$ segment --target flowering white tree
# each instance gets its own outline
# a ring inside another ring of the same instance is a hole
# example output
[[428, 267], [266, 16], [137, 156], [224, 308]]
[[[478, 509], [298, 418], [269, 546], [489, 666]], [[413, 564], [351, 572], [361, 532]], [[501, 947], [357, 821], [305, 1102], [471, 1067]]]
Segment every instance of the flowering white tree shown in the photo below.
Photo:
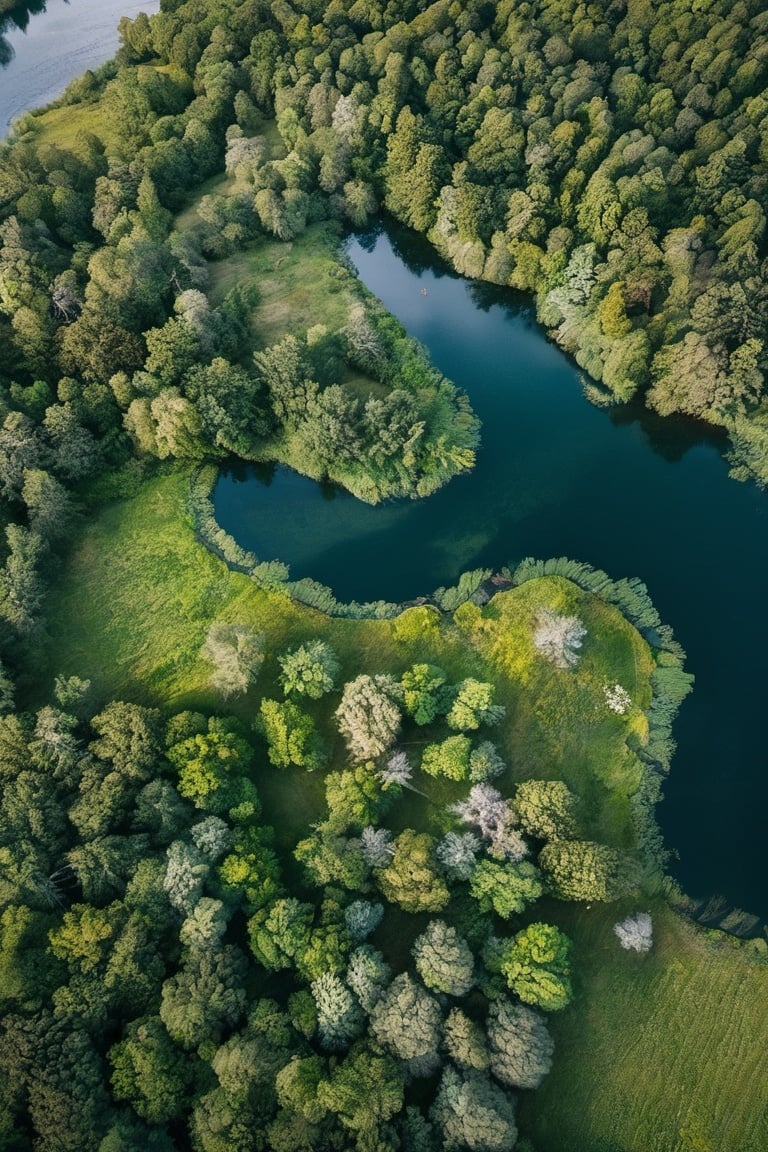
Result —
[[603, 687], [604, 694], [607, 705], [610, 710], [620, 715], [624, 715], [630, 709], [632, 702], [629, 693], [621, 685], [617, 683], [612, 686], [606, 683]]
[[454, 832], [448, 832], [439, 842], [435, 851], [436, 856], [449, 878], [459, 880], [469, 880], [476, 865], [476, 858], [481, 846], [481, 840], [473, 833], [458, 834]]
[[491, 1071], [498, 1080], [511, 1087], [530, 1089], [538, 1087], [551, 1068], [554, 1044], [548, 1032], [544, 1017], [538, 1011], [521, 1004], [515, 1004], [501, 998], [491, 1005], [488, 1022], [488, 1034], [491, 1062]]
[[622, 948], [643, 953], [648, 952], [652, 946], [652, 919], [650, 913], [642, 912], [633, 916], [629, 915], [621, 922], [614, 925], [614, 931], [618, 938]]
[[475, 782], [483, 782], [499, 776], [504, 773], [506, 766], [494, 744], [489, 741], [483, 741], [470, 753], [470, 781]]
[[408, 787], [412, 778], [413, 770], [405, 753], [401, 750], [393, 754], [378, 774], [383, 786]]
[[520, 862], [528, 853], [528, 846], [521, 833], [513, 826], [514, 816], [508, 808], [508, 819], [493, 829], [488, 836], [489, 842], [489, 855], [498, 860], [513, 862]]
[[329, 1050], [337, 1050], [345, 1048], [362, 1028], [363, 1016], [357, 1000], [343, 982], [340, 977], [330, 972], [326, 972], [311, 983], [311, 990], [318, 1012], [318, 1032], [322, 1046]]
[[583, 639], [587, 630], [577, 617], [560, 614], [548, 609], [540, 609], [536, 616], [536, 625], [533, 635], [533, 643], [542, 655], [558, 668], [566, 669], [575, 666], [580, 658]]
[[375, 1005], [380, 999], [391, 978], [391, 970], [384, 960], [381, 953], [369, 945], [361, 945], [351, 954], [346, 976], [347, 983], [354, 993], [365, 1012], [370, 1013]]
[[383, 905], [363, 900], [355, 900], [345, 910], [345, 922], [351, 938], [355, 943], [359, 943], [374, 931], [381, 921], [384, 910]]
[[511, 817], [509, 805], [498, 790], [486, 782], [481, 782], [472, 787], [466, 799], [457, 803], [451, 807], [450, 811], [458, 815], [464, 822], [477, 825], [483, 837], [489, 837], [500, 828], [510, 822]]
[[215, 620], [210, 626], [201, 653], [213, 667], [210, 683], [225, 699], [235, 694], [246, 692], [255, 679], [263, 661], [265, 638], [244, 624], [233, 624]]
[[250, 175], [261, 166], [265, 159], [268, 151], [265, 137], [256, 137], [234, 136], [228, 141], [225, 158], [225, 168], [228, 174], [232, 175], [238, 168], [245, 167]]
[[392, 834], [387, 829], [381, 828], [377, 829], [370, 825], [363, 829], [360, 838], [360, 849], [365, 862], [372, 867], [385, 867], [390, 864], [394, 853], [394, 848], [391, 842]]
[[364, 674], [347, 683], [344, 687], [341, 702], [336, 712], [339, 728], [346, 741], [351, 756], [358, 762], [374, 759], [383, 753], [394, 741], [400, 729], [401, 715], [398, 700], [401, 694], [400, 686], [393, 676], [382, 674], [370, 676]]
[[414, 943], [412, 951], [417, 969], [425, 985], [433, 991], [454, 996], [464, 996], [473, 985], [474, 965], [472, 953], [466, 942], [453, 927], [440, 920], [430, 921], [425, 931]]

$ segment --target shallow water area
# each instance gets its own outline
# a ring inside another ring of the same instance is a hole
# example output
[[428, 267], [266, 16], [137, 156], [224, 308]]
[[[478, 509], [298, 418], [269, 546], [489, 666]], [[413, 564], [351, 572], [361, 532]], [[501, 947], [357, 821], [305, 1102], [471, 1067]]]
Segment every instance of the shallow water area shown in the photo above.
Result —
[[599, 410], [585, 400], [574, 364], [545, 338], [525, 301], [510, 292], [472, 283], [452, 274], [425, 241], [391, 225], [383, 232], [351, 239], [348, 251], [364, 282], [428, 349], [436, 365], [466, 391], [484, 426], [476, 468], [426, 500], [399, 502], [373, 508], [336, 489], [301, 477], [285, 468], [241, 468], [221, 475], [213, 497], [219, 523], [262, 560], [286, 560], [295, 579], [307, 575], [329, 585], [340, 600], [409, 599], [455, 581], [462, 570], [482, 566], [498, 569], [525, 556], [570, 556], [606, 570], [612, 577], [641, 576], [661, 614], [688, 652], [688, 668], [697, 676], [694, 690], [675, 724], [678, 749], [658, 814], [669, 847], [680, 854], [671, 871], [692, 896], [722, 895], [735, 904], [768, 918], [762, 833], [768, 788], [762, 719], [768, 627], [762, 599], [768, 573], [768, 495], [729, 478], [723, 437], [700, 424], [657, 417], [638, 406]]

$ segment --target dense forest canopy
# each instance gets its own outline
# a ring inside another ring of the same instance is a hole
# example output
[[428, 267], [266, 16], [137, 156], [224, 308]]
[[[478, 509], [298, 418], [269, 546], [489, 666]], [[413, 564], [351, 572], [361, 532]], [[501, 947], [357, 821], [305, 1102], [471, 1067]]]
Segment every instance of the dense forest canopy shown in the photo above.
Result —
[[[428, 236], [461, 272], [534, 292], [540, 317], [557, 339], [619, 401], [641, 392], [660, 413], [683, 412], [726, 425], [736, 438], [738, 469], [760, 471], [764, 445], [765, 218], [766, 16], [759, 4], [552, 4], [287, 3], [168, 5], [161, 14], [123, 25], [122, 62], [139, 65], [73, 85], [70, 98], [88, 103], [103, 89], [99, 119], [73, 152], [35, 138], [34, 119], [23, 119], [16, 144], [4, 152], [0, 185], [4, 217], [2, 274], [6, 335], [17, 352], [12, 378], [21, 389], [43, 380], [52, 393], [61, 378], [95, 379], [107, 393], [99, 406], [86, 402], [87, 419], [114, 420], [129, 391], [106, 386], [115, 373], [149, 372], [133, 383], [134, 392], [179, 388], [184, 356], [200, 356], [187, 316], [173, 317], [173, 298], [206, 284], [200, 256], [219, 256], [263, 230], [288, 240], [315, 218], [335, 216], [360, 226], [380, 205]], [[222, 168], [243, 176], [235, 194], [214, 193], [205, 202], [206, 227], [180, 238], [169, 216], [193, 185]], [[176, 370], [169, 379], [147, 367], [147, 332], [159, 327], [173, 347]], [[263, 147], [263, 118], [275, 116], [285, 154], [274, 160]], [[177, 400], [172, 424], [196, 424]]]
[[[550, 5], [308, 3], [169, 4], [161, 14], [123, 22], [122, 66], [74, 83], [68, 97], [84, 112], [77, 141], [65, 148], [27, 116], [2, 154], [0, 280], [9, 403], [33, 416], [61, 405], [114, 444], [126, 423], [141, 451], [180, 456], [249, 448], [236, 438], [238, 420], [258, 431], [251, 412], [236, 411], [231, 395], [243, 392], [243, 378], [188, 376], [192, 364], [248, 361], [240, 336], [248, 303], [236, 291], [215, 314], [205, 314], [206, 259], [221, 257], [265, 232], [289, 240], [315, 219], [333, 217], [361, 226], [382, 206], [431, 238], [461, 272], [534, 292], [541, 320], [577, 361], [619, 401], [640, 392], [660, 413], [684, 412], [726, 425], [736, 439], [738, 473], [764, 468], [765, 188], [765, 15], [758, 4]], [[352, 432], [350, 452], [366, 457], [359, 431], [373, 418], [377, 429], [402, 427], [393, 449], [405, 463], [425, 414], [427, 453], [414, 474], [445, 476], [471, 462], [472, 434], [417, 402], [396, 415], [363, 415], [358, 399], [327, 387], [335, 378], [312, 365], [313, 392], [304, 386], [306, 366], [296, 361], [293, 391], [329, 427]], [[233, 179], [205, 196], [196, 228], [175, 227], [172, 216], [192, 187], [225, 165]], [[376, 376], [382, 351], [359, 328], [341, 351]], [[421, 384], [389, 375], [388, 386], [413, 395]], [[279, 398], [270, 406], [249, 397], [271, 417], [290, 417]], [[264, 123], [275, 116], [282, 148], [270, 147]]]
[[[606, 756], [605, 811], [635, 793], [641, 811], [659, 789], [654, 739], [664, 741], [673, 707], [675, 674], [689, 687], [672, 651], [656, 656], [617, 611], [558, 576], [540, 579], [534, 569], [519, 574], [524, 586], [496, 597], [486, 611], [467, 601], [451, 621], [422, 605], [386, 624], [387, 669], [341, 661], [330, 643], [315, 638], [276, 653], [248, 626], [214, 621], [202, 649], [219, 709], [257, 683], [252, 721], [113, 701], [98, 709], [88, 680], [57, 676], [52, 701], [33, 712], [14, 712], [8, 685], [0, 714], [0, 1006], [0, 1140], [9, 1151], [103, 1152], [190, 1147], [201, 1152], [427, 1152], [450, 1148], [506, 1152], [516, 1145], [516, 1094], [536, 1089], [552, 1067], [553, 1049], [545, 1015], [565, 1009], [573, 995], [571, 942], [538, 900], [638, 902], [637, 885], [658, 886], [660, 859], [650, 825], [629, 817], [606, 844], [604, 816], [559, 779], [525, 779], [512, 789], [504, 753], [510, 652], [555, 713], [537, 737], [565, 757], [579, 745], [569, 732], [585, 695], [595, 716], [578, 723], [601, 730]], [[619, 922], [621, 946], [644, 953], [652, 942], [649, 916]], [[667, 716], [645, 715], [655, 677], [673, 674], [672, 692], [653, 689]], [[412, 657], [440, 651], [454, 670]], [[619, 668], [631, 691], [609, 683]]]

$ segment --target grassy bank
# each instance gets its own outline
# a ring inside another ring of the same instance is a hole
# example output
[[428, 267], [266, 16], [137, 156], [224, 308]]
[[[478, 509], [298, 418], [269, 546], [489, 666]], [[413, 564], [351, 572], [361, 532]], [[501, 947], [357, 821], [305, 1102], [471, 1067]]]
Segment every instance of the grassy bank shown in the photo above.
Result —
[[[557, 576], [540, 579], [496, 596], [486, 610], [459, 614], [460, 630], [447, 618], [430, 634], [415, 630], [410, 637], [397, 620], [337, 620], [292, 602], [285, 594], [259, 589], [248, 577], [231, 571], [196, 540], [186, 512], [188, 474], [181, 471], [145, 482], [136, 497], [105, 506], [92, 518], [72, 552], [48, 607], [51, 635], [49, 677], [62, 672], [91, 678], [99, 698], [122, 697], [168, 706], [216, 709], [221, 703], [207, 687], [208, 667], [199, 659], [199, 650], [212, 619], [244, 622], [267, 635], [268, 657], [258, 685], [247, 697], [226, 706], [251, 719], [257, 698], [269, 690], [277, 669], [274, 654], [313, 635], [328, 639], [347, 666], [399, 671], [417, 659], [440, 662], [454, 679], [479, 674], [496, 682], [508, 718], [499, 733], [513, 780], [532, 777], [564, 778], [582, 798], [586, 823], [610, 843], [630, 845], [633, 840], [627, 801], [638, 780], [638, 764], [625, 741], [641, 729], [653, 662], [647, 645], [616, 610]], [[537, 657], [530, 640], [533, 616], [540, 606], [578, 611], [589, 628], [582, 663], [576, 674], [557, 672]], [[638, 707], [622, 718], [606, 711], [602, 684], [618, 681], [634, 693]]]

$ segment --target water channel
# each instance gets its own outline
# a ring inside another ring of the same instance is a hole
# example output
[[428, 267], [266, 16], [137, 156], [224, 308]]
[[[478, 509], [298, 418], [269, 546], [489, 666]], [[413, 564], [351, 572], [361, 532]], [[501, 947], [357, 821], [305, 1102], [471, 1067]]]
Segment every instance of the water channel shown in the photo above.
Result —
[[476, 468], [427, 500], [398, 502], [373, 508], [328, 485], [317, 484], [284, 468], [243, 468], [221, 475], [214, 497], [219, 523], [262, 560], [281, 558], [290, 565], [292, 577], [311, 576], [330, 586], [339, 599], [407, 599], [453, 582], [462, 570], [482, 566], [497, 568], [526, 556], [570, 556], [606, 570], [613, 577], [640, 575], [659, 610], [686, 649], [697, 682], [676, 723], [678, 750], [658, 814], [668, 845], [680, 855], [671, 869], [691, 896], [722, 895], [735, 904], [768, 918], [768, 900], [762, 839], [768, 782], [763, 721], [768, 622], [764, 596], [768, 574], [768, 498], [754, 487], [730, 480], [721, 436], [692, 422], [659, 418], [638, 406], [599, 411], [584, 399], [576, 367], [544, 336], [525, 301], [506, 291], [470, 283], [451, 272], [422, 239], [390, 225], [385, 231], [350, 240], [349, 253], [364, 282], [427, 348], [438, 367], [466, 390], [484, 428]]

